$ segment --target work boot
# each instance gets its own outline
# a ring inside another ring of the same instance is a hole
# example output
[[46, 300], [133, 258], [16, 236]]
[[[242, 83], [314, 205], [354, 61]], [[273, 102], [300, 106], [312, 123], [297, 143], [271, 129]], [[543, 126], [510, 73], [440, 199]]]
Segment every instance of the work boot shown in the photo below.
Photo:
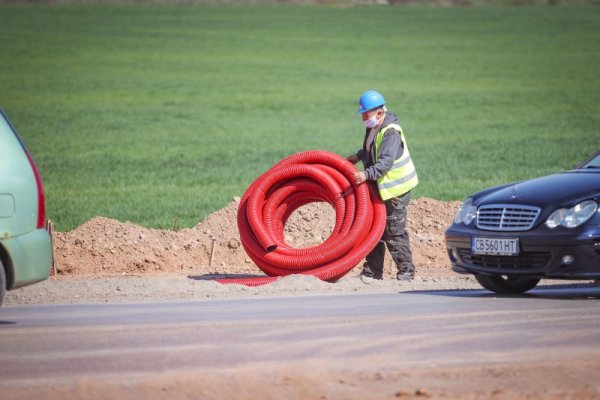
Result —
[[409, 262], [403, 262], [397, 266], [398, 270], [396, 277], [397, 280], [402, 281], [411, 281], [414, 279], [415, 273], [415, 268], [413, 264]]
[[397, 280], [402, 281], [412, 281], [414, 278], [414, 273], [408, 272], [398, 272], [396, 276]]
[[372, 283], [375, 280], [382, 280], [382, 276], [380, 275], [375, 275], [375, 274], [371, 269], [368, 264], [365, 263], [363, 266], [363, 270], [360, 275], [359, 275], [363, 283], [368, 284]]
[[363, 283], [368, 284], [372, 283], [375, 280], [382, 280], [382, 277], [368, 276], [361, 274], [360, 273], [360, 278]]

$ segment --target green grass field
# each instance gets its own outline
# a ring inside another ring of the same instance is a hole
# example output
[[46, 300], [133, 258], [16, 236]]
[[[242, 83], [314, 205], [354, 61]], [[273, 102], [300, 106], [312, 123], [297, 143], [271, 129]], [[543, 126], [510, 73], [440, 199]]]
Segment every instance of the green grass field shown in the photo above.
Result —
[[40, 169], [47, 194], [48, 215], [61, 231], [72, 229], [97, 214], [159, 228], [192, 226], [242, 193], [255, 178], [286, 155], [309, 149], [322, 149], [346, 155], [360, 148], [363, 132], [360, 118], [354, 114], [358, 97], [364, 90], [375, 89], [384, 93], [390, 109], [400, 117], [421, 181], [413, 196], [450, 200], [492, 185], [538, 176], [569, 168], [600, 147], [600, 7], [593, 6], [445, 8], [366, 6], [355, 7], [234, 5], [6, 5], [0, 6], [0, 104], [28, 145]]

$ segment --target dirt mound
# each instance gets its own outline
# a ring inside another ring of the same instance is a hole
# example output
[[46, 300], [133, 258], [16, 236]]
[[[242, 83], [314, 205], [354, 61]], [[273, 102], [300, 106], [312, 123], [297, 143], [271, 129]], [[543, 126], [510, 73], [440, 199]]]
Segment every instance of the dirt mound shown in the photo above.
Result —
[[[55, 232], [54, 241], [57, 278], [75, 277], [80, 278], [162, 275], [263, 275], [262, 271], [249, 259], [241, 244], [236, 220], [239, 198], [235, 198], [229, 205], [213, 214], [193, 228], [174, 231], [145, 228], [128, 222], [122, 222], [102, 217], [95, 217], [70, 232]], [[449, 272], [449, 264], [442, 235], [460, 206], [460, 202], [443, 202], [427, 198], [420, 198], [410, 202], [408, 229], [410, 234], [414, 261], [419, 274]], [[313, 203], [299, 209], [292, 215], [285, 228], [285, 240], [295, 247], [307, 247], [320, 243], [328, 237], [334, 224], [335, 212], [329, 205], [324, 203]], [[386, 262], [386, 274], [391, 275], [392, 271], [390, 258]]]

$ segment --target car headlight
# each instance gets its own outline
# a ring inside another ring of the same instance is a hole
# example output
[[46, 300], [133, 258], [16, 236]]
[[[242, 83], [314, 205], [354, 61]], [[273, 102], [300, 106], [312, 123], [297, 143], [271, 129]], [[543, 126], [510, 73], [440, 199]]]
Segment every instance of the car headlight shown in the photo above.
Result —
[[476, 217], [477, 207], [472, 204], [472, 198], [467, 198], [463, 203], [461, 207], [457, 213], [454, 219], [454, 223], [458, 224], [463, 223], [468, 226]]
[[567, 228], [574, 228], [581, 225], [590, 219], [598, 209], [598, 204], [592, 200], [588, 200], [580, 203], [569, 209], [563, 208], [554, 211], [548, 218], [545, 223], [547, 227], [552, 229], [557, 227], [560, 225]]

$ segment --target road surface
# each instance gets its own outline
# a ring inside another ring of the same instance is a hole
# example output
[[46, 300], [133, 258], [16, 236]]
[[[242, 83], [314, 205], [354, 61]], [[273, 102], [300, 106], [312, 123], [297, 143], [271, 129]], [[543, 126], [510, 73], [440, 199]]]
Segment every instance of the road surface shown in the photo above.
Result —
[[204, 301], [107, 305], [60, 305], [7, 307], [0, 310], [0, 397], [9, 399], [34, 398], [115, 398], [284, 399], [473, 398], [600, 398], [600, 287], [537, 289], [526, 295], [500, 298], [482, 290], [407, 292], [395, 294], [357, 294], [208, 300]]

